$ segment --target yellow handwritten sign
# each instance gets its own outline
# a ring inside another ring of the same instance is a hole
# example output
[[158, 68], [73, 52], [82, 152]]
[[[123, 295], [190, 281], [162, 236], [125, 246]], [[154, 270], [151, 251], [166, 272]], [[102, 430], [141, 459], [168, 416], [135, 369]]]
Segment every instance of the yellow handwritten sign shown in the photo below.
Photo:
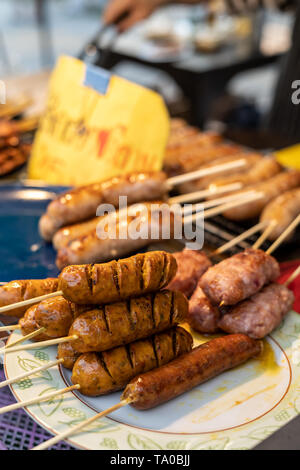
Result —
[[29, 178], [42, 180], [50, 183], [72, 185], [80, 185], [103, 180], [124, 173], [135, 171], [160, 171], [169, 132], [169, 117], [162, 98], [156, 93], [113, 75], [102, 69], [85, 64], [79, 60], [64, 56], [60, 58], [51, 77], [47, 107], [37, 132], [29, 165]]
[[284, 166], [292, 168], [299, 169], [300, 171], [300, 144], [295, 145], [276, 152], [275, 154], [278, 161], [278, 162]]

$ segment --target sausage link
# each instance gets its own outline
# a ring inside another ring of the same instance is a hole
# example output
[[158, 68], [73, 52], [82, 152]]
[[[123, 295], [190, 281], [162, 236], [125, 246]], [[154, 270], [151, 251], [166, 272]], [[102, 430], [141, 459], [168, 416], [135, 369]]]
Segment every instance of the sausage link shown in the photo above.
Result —
[[[222, 156], [222, 152], [219, 156], [214, 157], [213, 160], [210, 156], [209, 162], [202, 165], [199, 167], [202, 169], [209, 168], [213, 166], [228, 163], [236, 160], [245, 159], [246, 161], [244, 166], [239, 168], [234, 171], [235, 176], [243, 175], [262, 159], [261, 154], [255, 153], [251, 153], [241, 152], [241, 148], [236, 150], [231, 153]], [[184, 194], [191, 192], [209, 188], [209, 186], [213, 185], [216, 179], [222, 177], [226, 178], [233, 175], [232, 170], [225, 170], [215, 175], [209, 175], [205, 177], [183, 184], [179, 186], [179, 192]], [[186, 161], [185, 164], [187, 171], [192, 171], [195, 169], [195, 165], [191, 157], [191, 161]], [[199, 166], [198, 164], [196, 167], [197, 169]]]
[[208, 269], [202, 277], [199, 284], [211, 302], [216, 305], [233, 305], [251, 296], [260, 290], [266, 284], [276, 279], [280, 273], [280, 269], [276, 259], [260, 250], [248, 249], [229, 258], [228, 258]]
[[133, 407], [142, 410], [152, 408], [168, 401], [184, 393], [227, 370], [231, 369], [245, 362], [249, 359], [261, 353], [262, 349], [262, 342], [253, 340], [245, 335], [240, 334], [226, 336], [214, 339], [201, 345], [167, 364], [159, 368], [136, 377], [128, 384], [122, 396], [122, 399], [129, 399]]
[[63, 292], [65, 298], [75, 303], [82, 304], [105, 304], [156, 291], [164, 287], [169, 283], [176, 273], [177, 265], [175, 258], [171, 254], [161, 251], [135, 255], [129, 258], [102, 264], [70, 266], [64, 268], [59, 278], [59, 287]]
[[[285, 192], [274, 199], [268, 204], [267, 204], [262, 213], [260, 219], [261, 222], [268, 222], [275, 221], [276, 225], [272, 231], [268, 238], [273, 241], [277, 239], [297, 216], [300, 214], [300, 188], [296, 188]], [[293, 238], [293, 233], [291, 233], [290, 238]]]
[[119, 196], [128, 196], [127, 203], [130, 204], [144, 200], [164, 199], [168, 191], [165, 174], [161, 172], [149, 172], [147, 173], [134, 173], [124, 176], [116, 177], [106, 181], [76, 188], [59, 196], [48, 205], [46, 215], [40, 219], [39, 229], [41, 235], [45, 240], [50, 241], [57, 230], [61, 227], [86, 220], [96, 215], [97, 207], [101, 204], [106, 203], [118, 207], [119, 203]]
[[[89, 231], [71, 241], [67, 246], [61, 248], [58, 252], [56, 262], [57, 266], [60, 270], [69, 265], [76, 264], [84, 264], [96, 262], [105, 262], [117, 257], [119, 258], [146, 246], [151, 242], [156, 243], [160, 241], [163, 235], [162, 230], [165, 219], [170, 226], [170, 237], [173, 233], [173, 226], [174, 214], [170, 211], [169, 206], [165, 203], [141, 203], [130, 207], [133, 215], [127, 214], [124, 216], [122, 211], [115, 214], [100, 218], [98, 222], [101, 226], [97, 224]], [[129, 228], [132, 223], [136, 223], [136, 230], [139, 236], [132, 238]], [[109, 229], [111, 220], [116, 228], [115, 233]], [[104, 238], [99, 236], [99, 231], [102, 226]], [[113, 233], [113, 237], [108, 235]], [[120, 226], [122, 231], [120, 235]]]
[[198, 284], [189, 302], [188, 322], [192, 328], [199, 332], [211, 334], [216, 332], [219, 328], [218, 327], [218, 322], [220, 317], [220, 313], [217, 307], [212, 304]]
[[57, 359], [62, 359], [64, 360], [63, 365], [66, 369], [72, 370], [76, 361], [80, 355], [81, 354], [74, 350], [72, 342], [66, 342], [58, 345], [58, 350]]
[[248, 186], [248, 189], [252, 189], [264, 193], [263, 197], [257, 200], [249, 202], [233, 209], [226, 210], [223, 215], [228, 219], [237, 221], [252, 218], [259, 216], [266, 205], [273, 199], [284, 192], [300, 185], [300, 172], [295, 170], [289, 170], [281, 173], [265, 181], [252, 185]]
[[[72, 324], [75, 318], [81, 314], [93, 308], [93, 305], [77, 305], [65, 299], [61, 296], [58, 297], [47, 299], [32, 307], [27, 310], [23, 318], [19, 322], [23, 336], [43, 327], [47, 330], [42, 335], [43, 339], [63, 337], [67, 335]], [[36, 341], [41, 341], [41, 335], [33, 339]]]
[[294, 295], [287, 287], [274, 283], [272, 283], [253, 296], [228, 310], [219, 322], [219, 327], [223, 330], [229, 333], [243, 333], [255, 339], [260, 339], [264, 337], [276, 328], [281, 322], [284, 317], [292, 308], [294, 300]]
[[122, 389], [135, 375], [146, 372], [154, 368], [162, 366], [177, 357], [191, 350], [193, 341], [191, 335], [184, 329], [178, 327], [162, 333], [156, 334], [149, 338], [142, 340], [136, 341], [130, 344], [116, 348], [100, 353], [85, 353], [78, 358], [73, 368], [72, 381], [75, 384], [79, 384], [81, 393], [90, 396], [98, 396]]
[[279, 163], [272, 157], [267, 157], [265, 158], [260, 158], [247, 172], [236, 174], [236, 173], [223, 178], [216, 178], [212, 184], [217, 187], [229, 184], [237, 183], [237, 182], [241, 183], [244, 187], [253, 184], [264, 181], [276, 175], [281, 171], [281, 167]]
[[116, 347], [170, 328], [175, 325], [184, 321], [187, 315], [188, 307], [188, 302], [184, 295], [178, 292], [173, 293], [170, 291], [162, 291], [152, 295], [148, 295], [130, 299], [129, 301], [115, 303], [106, 305], [102, 308], [98, 308], [79, 315], [74, 321], [70, 329], [69, 334], [78, 336], [78, 339], [73, 342], [73, 348], [80, 352], [103, 351]]
[[[0, 307], [5, 306], [14, 303], [29, 299], [46, 294], [51, 293], [56, 291], [58, 286], [58, 279], [54, 278], [49, 278], [45, 279], [23, 280], [12, 281], [0, 287]], [[23, 316], [26, 310], [26, 306], [8, 311], [7, 315], [13, 316], [19, 318]]]
[[96, 229], [100, 219], [100, 217], [94, 217], [93, 219], [76, 224], [66, 226], [58, 230], [55, 234], [52, 241], [53, 245], [56, 250], [66, 247], [69, 243], [75, 239], [92, 231], [96, 231]]
[[183, 292], [188, 298], [191, 296], [195, 289], [199, 280], [206, 271], [212, 264], [206, 254], [202, 251], [184, 249], [182, 252], [173, 253], [174, 258], [176, 259], [178, 268], [175, 276], [166, 289]]

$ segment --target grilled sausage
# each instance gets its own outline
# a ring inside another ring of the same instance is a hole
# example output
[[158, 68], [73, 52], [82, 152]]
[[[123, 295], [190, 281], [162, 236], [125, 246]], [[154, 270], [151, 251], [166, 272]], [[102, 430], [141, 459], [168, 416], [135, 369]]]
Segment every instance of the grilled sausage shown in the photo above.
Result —
[[292, 308], [294, 300], [294, 295], [288, 288], [280, 284], [272, 283], [250, 298], [229, 309], [219, 322], [219, 327], [228, 333], [243, 333], [255, 339], [261, 339], [270, 333], [280, 324], [284, 317]]
[[[239, 151], [232, 154], [227, 155], [219, 157], [215, 159], [209, 159], [209, 163], [200, 166], [201, 169], [208, 168], [217, 165], [228, 163], [232, 161], [243, 159], [246, 159], [245, 165], [234, 171], [234, 175], [238, 176], [244, 174], [252, 168], [254, 164], [261, 160], [262, 156], [256, 153], [242, 153]], [[233, 175], [232, 170], [225, 170], [215, 175], [209, 175], [205, 177], [186, 183], [181, 184], [179, 187], [179, 192], [184, 194], [195, 191], [206, 189], [213, 185], [216, 179], [225, 178]], [[185, 161], [185, 165], [189, 172], [195, 169], [192, 162]]]
[[[285, 192], [274, 199], [268, 204], [267, 204], [262, 213], [260, 219], [261, 222], [269, 222], [275, 221], [276, 225], [269, 236], [269, 240], [274, 240], [278, 238], [290, 224], [300, 213], [300, 188], [296, 188]], [[290, 238], [292, 238], [294, 232], [290, 234]]]
[[200, 251], [184, 249], [183, 251], [173, 254], [177, 262], [177, 271], [175, 276], [167, 287], [167, 289], [181, 292], [187, 296], [185, 297], [190, 297], [194, 291], [199, 280], [206, 270], [212, 265], [211, 262], [207, 256], [203, 251]]
[[186, 320], [188, 309], [188, 304], [187, 300], [181, 292], [162, 291], [152, 295], [148, 295], [140, 297], [132, 298], [128, 301], [114, 303], [106, 305], [102, 308], [95, 309], [82, 314], [75, 319], [69, 331], [69, 335], [77, 335], [78, 339], [73, 342], [74, 349], [79, 352], [102, 351], [137, 340], [167, 329]]
[[[218, 163], [225, 163], [242, 157], [241, 153], [242, 153], [241, 147], [231, 144], [221, 144], [219, 145], [210, 145], [192, 148], [187, 150], [184, 147], [177, 156], [170, 157], [165, 161], [164, 168], [169, 177], [171, 176], [189, 172], [200, 168], [209, 167]], [[188, 189], [184, 192], [191, 192], [192, 190], [188, 188], [187, 183], [184, 185], [180, 186], [180, 191], [183, 192], [182, 189]], [[192, 189], [197, 183], [192, 182]]]
[[216, 178], [211, 184], [217, 187], [238, 182], [242, 184], [244, 187], [251, 184], [255, 184], [259, 182], [264, 181], [278, 174], [281, 170], [281, 166], [275, 159], [271, 157], [265, 158], [260, 158], [247, 172], [230, 175], [226, 177], [222, 178]]
[[[117, 257], [122, 257], [146, 246], [151, 242], [159, 242], [162, 238], [164, 230], [168, 227], [171, 229], [167, 236], [172, 238], [174, 230], [174, 216], [167, 203], [142, 203], [133, 205], [129, 208], [130, 212], [119, 211], [115, 214], [110, 214], [100, 219], [101, 227], [97, 225], [97, 231], [95, 228], [81, 236], [77, 237], [67, 245], [59, 250], [57, 255], [56, 264], [60, 270], [69, 265], [74, 264], [82, 264], [108, 261]], [[131, 235], [131, 231], [132, 224], [135, 224], [135, 233]], [[116, 230], [110, 229], [111, 223]]]
[[105, 304], [156, 291], [163, 288], [169, 283], [176, 273], [177, 265], [175, 258], [171, 254], [161, 251], [157, 251], [133, 256], [129, 258], [102, 264], [75, 266], [69, 266], [64, 269], [60, 275], [59, 280], [59, 289], [63, 291], [64, 297], [69, 300], [79, 304]]
[[97, 208], [101, 204], [106, 203], [118, 207], [119, 203], [119, 196], [128, 196], [127, 204], [132, 204], [144, 200], [148, 200], [163, 199], [166, 195], [168, 190], [165, 173], [159, 172], [149, 172], [147, 173], [133, 173], [126, 176], [116, 177], [101, 183], [96, 183], [74, 189], [59, 196], [48, 205], [47, 212], [40, 220], [39, 228], [41, 236], [47, 241], [51, 241], [53, 236], [57, 230], [63, 226], [75, 223], [95, 217]]
[[168, 364], [152, 371], [136, 377], [128, 384], [122, 396], [122, 400], [126, 399], [130, 400], [133, 407], [142, 410], [152, 408], [168, 401], [186, 392], [208, 380], [215, 377], [225, 371], [233, 368], [260, 354], [263, 346], [262, 342], [254, 340], [242, 334], [226, 336], [214, 339], [201, 345], [189, 352], [172, 361]]
[[226, 210], [223, 215], [228, 219], [237, 221], [251, 218], [259, 216], [266, 205], [273, 199], [284, 192], [300, 185], [300, 172], [295, 170], [289, 170], [281, 173], [263, 182], [248, 187], [248, 189], [252, 189], [264, 193], [263, 197], [257, 200], [249, 202], [233, 209]]
[[207, 297], [201, 288], [199, 284], [198, 284], [189, 302], [188, 322], [192, 328], [199, 332], [211, 334], [216, 332], [219, 328], [218, 327], [218, 322], [220, 318], [220, 313], [217, 307], [212, 304]]
[[260, 290], [266, 284], [276, 279], [280, 273], [280, 269], [276, 259], [260, 250], [246, 249], [246, 250], [222, 261], [207, 270], [200, 280], [200, 286], [213, 304], [218, 305], [233, 305], [251, 296]]
[[129, 345], [116, 348], [100, 353], [87, 353], [80, 356], [73, 367], [72, 382], [81, 386], [80, 390], [84, 395], [93, 396], [103, 395], [124, 388], [129, 381], [136, 375], [166, 364], [175, 358], [191, 350], [193, 341], [191, 335], [184, 329], [177, 327], [162, 333], [156, 334], [149, 338], [131, 343]]
[[79, 237], [88, 233], [93, 230], [96, 231], [97, 226], [100, 220], [100, 217], [95, 217], [90, 220], [75, 224], [64, 227], [58, 230], [53, 237], [52, 243], [55, 249], [58, 250], [62, 248], [67, 246], [70, 242]]
[[58, 350], [57, 359], [63, 359], [63, 366], [67, 369], [72, 370], [76, 361], [80, 355], [81, 354], [74, 350], [72, 342], [66, 342], [58, 345]]
[[[61, 296], [57, 296], [57, 297], [45, 300], [35, 305], [27, 310], [23, 318], [19, 322], [23, 336], [43, 327], [47, 330], [42, 335], [43, 339], [63, 337], [67, 335], [74, 319], [80, 314], [92, 309], [93, 305], [77, 305], [65, 299]], [[41, 341], [41, 335], [33, 339], [36, 341]]]
[[[57, 291], [58, 279], [54, 278], [48, 278], [46, 279], [26, 280], [22, 280], [12, 281], [0, 287], [0, 307], [4, 306], [50, 293]], [[21, 307], [9, 311], [5, 314], [12, 316], [19, 317], [19, 318], [23, 316], [26, 310], [26, 307]]]

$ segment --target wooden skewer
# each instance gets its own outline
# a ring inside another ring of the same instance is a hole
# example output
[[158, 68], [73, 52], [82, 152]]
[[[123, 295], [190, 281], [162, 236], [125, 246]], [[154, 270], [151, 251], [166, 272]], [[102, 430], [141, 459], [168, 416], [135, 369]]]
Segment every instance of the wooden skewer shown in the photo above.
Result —
[[246, 165], [246, 159], [238, 159], [240, 160], [235, 160], [227, 163], [204, 168], [191, 172], [184, 174], [172, 177], [167, 179], [167, 185], [171, 188], [177, 185], [197, 179], [210, 175], [229, 170], [242, 167]]
[[10, 347], [4, 351], [7, 354], [13, 352], [28, 350], [55, 345], [71, 341], [78, 339], [78, 335], [73, 335], [71, 336], [64, 337], [60, 338], [57, 338], [50, 340], [23, 345]]
[[0, 314], [4, 313], [15, 308], [18, 308], [23, 307], [37, 303], [38, 303], [43, 300], [57, 296], [63, 295], [63, 291], [58, 291], [56, 292], [55, 292], [40, 296], [29, 299], [19, 302], [0, 307]]
[[[223, 204], [219, 206], [207, 210], [202, 213], [198, 214], [197, 213], [187, 217], [185, 217], [184, 222], [187, 223], [191, 221], [195, 222], [199, 218], [207, 218], [212, 217], [233, 208], [261, 198], [265, 195], [260, 192], [252, 192], [254, 193], [247, 196], [249, 197], [243, 197], [240, 193], [238, 198], [229, 203]], [[1, 308], [0, 311], [1, 314]]]
[[269, 254], [273, 253], [290, 233], [295, 229], [300, 222], [300, 213], [294, 220], [287, 228], [277, 239], [266, 252], [268, 254]]
[[38, 398], [33, 398], [29, 400], [17, 403], [3, 407], [0, 410], [0, 415], [1, 415], [14, 410], [25, 407], [45, 401], [49, 400], [56, 397], [64, 394], [70, 391], [75, 390], [79, 390], [81, 386], [77, 384], [69, 387], [67, 387], [61, 390], [56, 391], [43, 396], [39, 396]]
[[0, 354], [3, 354], [8, 349], [24, 342], [37, 336], [45, 331], [47, 329], [44, 327], [42, 327], [32, 332], [31, 333], [26, 335], [11, 343], [7, 344], [4, 348], [0, 349]]
[[57, 359], [59, 360], [52, 361], [47, 364], [44, 365], [33, 369], [28, 372], [26, 372], [15, 377], [4, 381], [0, 383], [0, 388], [2, 388], [8, 385], [18, 382], [23, 379], [48, 369], [60, 364], [64, 362], [64, 359]]
[[73, 428], [69, 429], [46, 441], [30, 450], [43, 450], [47, 449], [57, 443], [82, 430], [97, 420], [104, 417], [113, 412], [131, 403], [129, 400], [123, 400], [115, 405], [87, 419]]
[[234, 183], [232, 184], [226, 185], [218, 187], [214, 186], [208, 189], [202, 190], [173, 197], [168, 200], [169, 204], [174, 204], [178, 203], [178, 204], [191, 202], [203, 199], [210, 196], [226, 193], [227, 192], [236, 191], [242, 188], [242, 183]]
[[252, 249], [259, 249], [259, 248], [269, 236], [272, 231], [277, 224], [278, 223], [274, 220], [269, 223], [269, 224], [261, 235], [256, 241], [253, 245]]
[[298, 267], [289, 277], [284, 283], [283, 285], [287, 287], [290, 283], [294, 281], [300, 274], [300, 264]]
[[248, 230], [244, 232], [230, 241], [226, 243], [212, 253], [213, 255], [222, 253], [227, 250], [231, 248], [240, 242], [256, 233], [258, 231], [265, 227], [266, 223], [267, 222], [262, 222], [257, 224]]
[[20, 328], [19, 324], [15, 324], [17, 325], [9, 325], [1, 327], [0, 328], [0, 332], [5, 331], [11, 331], [20, 329]]

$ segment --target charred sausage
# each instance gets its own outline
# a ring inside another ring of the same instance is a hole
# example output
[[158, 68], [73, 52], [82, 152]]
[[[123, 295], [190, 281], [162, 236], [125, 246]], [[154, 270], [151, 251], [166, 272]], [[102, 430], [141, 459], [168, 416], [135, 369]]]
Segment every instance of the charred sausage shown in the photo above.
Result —
[[144, 200], [149, 200], [162, 199], [166, 196], [168, 189], [166, 182], [166, 175], [161, 172], [149, 172], [147, 173], [134, 173], [124, 176], [116, 177], [101, 183], [96, 183], [74, 189], [59, 196], [48, 205], [47, 212], [40, 220], [39, 228], [41, 236], [47, 241], [51, 241], [53, 236], [57, 230], [63, 226], [75, 223], [95, 217], [97, 208], [101, 204], [106, 203], [118, 207], [119, 201], [119, 196], [128, 196], [127, 204], [131, 204]]
[[178, 327], [162, 333], [156, 334], [149, 338], [131, 343], [129, 345], [116, 348], [100, 353], [87, 353], [82, 355], [77, 359], [73, 368], [72, 381], [75, 384], [79, 384], [81, 393], [90, 396], [94, 396], [103, 395], [124, 388], [129, 381], [136, 375], [166, 364], [175, 358], [191, 350], [193, 341], [191, 335], [184, 329]]
[[[260, 217], [260, 221], [264, 222], [265, 221], [269, 223], [275, 220], [276, 225], [269, 236], [269, 240], [274, 240], [278, 238], [290, 224], [300, 213], [300, 188], [296, 188], [285, 192], [274, 199], [265, 207]], [[293, 232], [290, 236], [290, 239], [293, 235]]]
[[260, 290], [266, 284], [276, 279], [280, 273], [280, 269], [276, 259], [260, 250], [246, 249], [246, 250], [222, 261], [207, 270], [200, 280], [200, 285], [203, 290], [212, 303], [216, 305], [233, 305], [251, 296]]
[[294, 300], [294, 295], [288, 288], [283, 285], [272, 283], [250, 298], [229, 309], [225, 315], [219, 320], [219, 327], [228, 333], [242, 333], [246, 334], [252, 338], [257, 339], [263, 338], [276, 328], [281, 322], [284, 317], [292, 308]]
[[[25, 280], [20, 280], [12, 281], [0, 287], [0, 307], [4, 306], [50, 293], [55, 292], [58, 286], [58, 279], [54, 278], [49, 278], [45, 279]], [[18, 317], [22, 317], [26, 311], [26, 307], [22, 307], [8, 311], [7, 315]]]
[[156, 291], [165, 287], [171, 280], [175, 276], [177, 265], [175, 258], [171, 254], [161, 251], [157, 251], [133, 256], [129, 258], [102, 264], [75, 266], [69, 266], [64, 269], [60, 275], [59, 280], [59, 289], [62, 290], [65, 298], [75, 303], [82, 304], [105, 304]]
[[128, 384], [121, 398], [126, 399], [130, 401], [133, 407], [141, 410], [152, 408], [168, 401], [186, 392], [225, 371], [233, 368], [260, 354], [262, 350], [262, 342], [254, 340], [245, 335], [237, 334], [214, 339], [201, 345], [189, 352], [172, 361], [168, 364], [152, 371], [136, 377]]
[[206, 254], [202, 251], [184, 249], [182, 252], [172, 253], [176, 260], [178, 268], [175, 276], [167, 287], [167, 289], [181, 292], [189, 298], [194, 291], [199, 280], [206, 271], [212, 264]]
[[102, 351], [131, 342], [170, 328], [182, 322], [186, 319], [188, 310], [188, 302], [184, 295], [179, 292], [162, 291], [152, 295], [148, 295], [140, 297], [132, 298], [128, 301], [114, 303], [106, 305], [79, 315], [74, 321], [69, 331], [69, 335], [77, 335], [78, 339], [73, 342], [74, 349], [79, 352]]

